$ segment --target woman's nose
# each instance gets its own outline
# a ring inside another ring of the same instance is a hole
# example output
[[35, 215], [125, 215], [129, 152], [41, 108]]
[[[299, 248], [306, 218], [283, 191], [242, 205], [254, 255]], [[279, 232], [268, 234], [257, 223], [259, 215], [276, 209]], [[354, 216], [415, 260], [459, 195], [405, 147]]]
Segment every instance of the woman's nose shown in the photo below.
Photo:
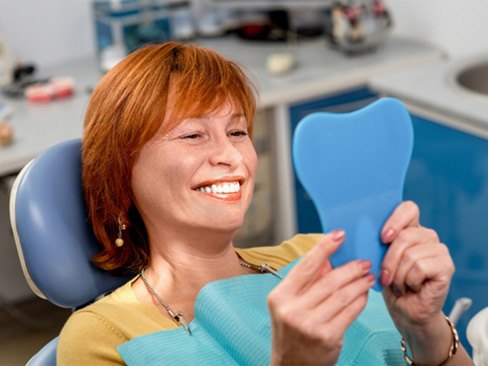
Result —
[[210, 163], [213, 165], [226, 165], [231, 167], [235, 167], [242, 161], [243, 157], [239, 149], [231, 142], [227, 136], [224, 138], [219, 138], [214, 144], [212, 151], [210, 155]]

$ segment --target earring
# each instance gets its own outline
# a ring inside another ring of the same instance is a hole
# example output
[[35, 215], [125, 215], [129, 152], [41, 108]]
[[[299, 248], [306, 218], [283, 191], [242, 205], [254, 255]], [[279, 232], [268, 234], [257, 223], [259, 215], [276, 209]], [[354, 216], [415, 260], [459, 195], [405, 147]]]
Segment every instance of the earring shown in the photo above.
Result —
[[122, 238], [122, 230], [125, 230], [126, 228], [126, 224], [122, 222], [120, 218], [118, 218], [118, 230], [117, 237], [115, 241], [115, 245], [119, 248], [123, 246], [124, 245], [124, 241]]

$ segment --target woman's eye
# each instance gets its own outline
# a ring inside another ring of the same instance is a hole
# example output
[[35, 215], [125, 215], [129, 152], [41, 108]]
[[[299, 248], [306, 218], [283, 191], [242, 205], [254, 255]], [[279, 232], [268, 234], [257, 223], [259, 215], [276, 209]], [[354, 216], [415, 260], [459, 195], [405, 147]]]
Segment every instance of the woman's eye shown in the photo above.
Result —
[[231, 131], [230, 134], [231, 136], [236, 137], [246, 136], [248, 135], [247, 131], [243, 130], [237, 130], [235, 131]]
[[202, 136], [200, 135], [202, 134], [197, 133], [193, 133], [191, 134], [185, 135], [180, 138], [185, 139], [187, 139], [192, 140], [197, 139]]

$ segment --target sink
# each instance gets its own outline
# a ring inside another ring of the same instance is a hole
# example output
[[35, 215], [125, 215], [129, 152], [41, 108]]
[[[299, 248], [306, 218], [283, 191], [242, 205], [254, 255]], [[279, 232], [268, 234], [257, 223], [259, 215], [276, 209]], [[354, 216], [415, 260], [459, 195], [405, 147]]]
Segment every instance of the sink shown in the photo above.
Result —
[[488, 60], [482, 61], [465, 65], [462, 67], [458, 68], [458, 70], [453, 81], [460, 87], [466, 90], [479, 94], [483, 95], [488, 97]]

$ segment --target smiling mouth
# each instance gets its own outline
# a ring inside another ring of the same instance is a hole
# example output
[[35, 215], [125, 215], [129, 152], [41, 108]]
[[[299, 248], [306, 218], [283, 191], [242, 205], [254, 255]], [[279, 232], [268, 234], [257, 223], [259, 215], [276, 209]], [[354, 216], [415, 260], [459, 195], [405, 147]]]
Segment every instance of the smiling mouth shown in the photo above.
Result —
[[234, 201], [241, 198], [241, 185], [244, 180], [239, 180], [237, 181], [221, 182], [207, 183], [199, 186], [194, 189], [195, 191], [203, 193], [214, 198], [230, 201]]
[[240, 183], [238, 182], [228, 182], [230, 183], [213, 184], [199, 187], [196, 190], [204, 193], [219, 194], [235, 193], [240, 192]]

